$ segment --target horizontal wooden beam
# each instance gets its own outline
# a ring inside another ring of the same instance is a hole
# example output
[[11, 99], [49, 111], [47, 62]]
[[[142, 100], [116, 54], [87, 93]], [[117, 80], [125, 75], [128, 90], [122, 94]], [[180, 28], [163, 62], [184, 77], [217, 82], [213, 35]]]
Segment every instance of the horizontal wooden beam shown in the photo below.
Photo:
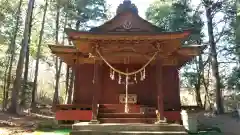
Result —
[[182, 48], [178, 50], [177, 53], [181, 55], [186, 55], [197, 56], [201, 54], [201, 50], [198, 48]]

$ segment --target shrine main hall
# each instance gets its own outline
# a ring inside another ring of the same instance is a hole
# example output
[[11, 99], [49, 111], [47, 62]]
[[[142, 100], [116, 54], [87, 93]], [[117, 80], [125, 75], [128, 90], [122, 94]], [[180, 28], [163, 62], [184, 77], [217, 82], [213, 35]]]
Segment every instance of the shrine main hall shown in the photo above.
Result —
[[57, 105], [56, 120], [79, 121], [86, 121], [100, 123], [147, 123], [152, 124], [158, 120], [165, 121], [181, 121], [181, 110], [179, 78], [179, 69], [201, 53], [205, 46], [197, 45], [187, 45], [183, 44], [191, 34], [191, 30], [185, 30], [173, 32], [164, 32], [158, 27], [145, 20], [139, 16], [137, 7], [129, 0], [125, 0], [118, 8], [114, 18], [97, 27], [92, 28], [88, 31], [82, 31], [66, 28], [65, 31], [73, 46], [51, 45], [49, 46], [53, 54], [57, 56], [64, 62], [73, 69], [75, 76], [72, 104], [67, 104]]

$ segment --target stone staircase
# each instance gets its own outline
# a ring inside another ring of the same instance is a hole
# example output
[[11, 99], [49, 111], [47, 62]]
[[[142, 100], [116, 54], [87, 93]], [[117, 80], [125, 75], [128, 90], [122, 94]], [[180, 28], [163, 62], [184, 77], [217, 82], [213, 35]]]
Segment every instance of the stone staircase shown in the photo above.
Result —
[[153, 124], [156, 120], [156, 116], [155, 112], [147, 113], [140, 113], [140, 106], [138, 105], [129, 105], [129, 113], [124, 113], [124, 104], [113, 104], [111, 105], [100, 105], [99, 107], [98, 116], [98, 120], [102, 123], [144, 123]]
[[129, 113], [124, 113], [124, 104], [105, 104], [103, 105], [99, 105], [98, 114], [98, 119], [101, 123], [99, 124], [79, 123], [72, 125], [72, 130], [73, 129], [70, 135], [187, 135], [183, 126], [178, 124], [166, 124], [168, 123], [160, 124], [153, 124], [156, 120], [156, 116], [155, 111], [149, 111], [146, 113], [142, 113], [141, 109], [143, 106], [131, 104], [129, 106]]

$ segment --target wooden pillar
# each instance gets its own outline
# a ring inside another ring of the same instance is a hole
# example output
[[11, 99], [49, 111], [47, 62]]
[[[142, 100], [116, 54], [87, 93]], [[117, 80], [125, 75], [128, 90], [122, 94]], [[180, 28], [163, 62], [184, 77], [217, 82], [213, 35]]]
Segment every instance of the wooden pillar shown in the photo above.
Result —
[[92, 119], [90, 123], [93, 124], [97, 124], [100, 122], [97, 119], [98, 111], [98, 107], [100, 99], [101, 90], [102, 86], [102, 81], [101, 83], [102, 77], [102, 69], [99, 61], [96, 61], [96, 62], [94, 66], [94, 71], [93, 82], [92, 82], [94, 86], [93, 88], [92, 95], [93, 93], [92, 106]]
[[157, 88], [156, 86], [157, 90], [157, 104], [158, 108], [157, 106], [158, 111], [160, 114], [160, 119], [163, 120], [164, 120], [164, 103], [163, 105], [164, 100], [163, 89], [163, 73], [162, 71], [163, 69], [160, 61], [158, 60], [156, 63], [156, 84]]
[[176, 70], [176, 87], [177, 91], [176, 89], [177, 93], [175, 93], [179, 96], [177, 96], [178, 104], [177, 103], [178, 107], [177, 109], [181, 110], [181, 103], [180, 90], [180, 80], [179, 71], [177, 67]]
[[75, 78], [74, 76], [74, 88], [73, 97], [72, 104], [77, 104], [77, 98], [76, 100], [77, 96], [77, 92], [79, 89], [78, 80], [79, 82], [79, 64], [77, 60], [74, 60], [74, 64], [72, 68], [73, 68]]

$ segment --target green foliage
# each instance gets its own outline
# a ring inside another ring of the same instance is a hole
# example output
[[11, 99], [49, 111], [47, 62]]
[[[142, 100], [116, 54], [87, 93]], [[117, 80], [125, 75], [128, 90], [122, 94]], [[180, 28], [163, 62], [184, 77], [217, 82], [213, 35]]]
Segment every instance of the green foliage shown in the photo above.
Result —
[[[17, 14], [16, 15], [16, 10], [19, 4], [19, 2], [17, 2], [14, 0], [3, 0], [5, 1], [0, 1], [0, 15], [2, 19], [0, 19], [0, 42], [3, 43], [10, 43], [10, 41], [12, 37], [13, 33], [15, 29], [16, 18]], [[21, 18], [20, 21], [21, 22], [22, 22]], [[17, 43], [19, 43], [18, 41]]]
[[[229, 23], [230, 21], [228, 32], [226, 33], [227, 37], [224, 39], [230, 44], [224, 48], [224, 49], [228, 51], [228, 54], [233, 54], [233, 56], [232, 60], [233, 60], [239, 63], [240, 61], [240, 24], [239, 7], [240, 5], [239, 0], [238, 1], [237, 5], [236, 5], [233, 3], [227, 11], [228, 16], [230, 16], [230, 18]], [[235, 66], [231, 73], [229, 75], [227, 79], [227, 84], [229, 89], [235, 90], [239, 91], [240, 89], [240, 68], [239, 66]], [[237, 9], [234, 7], [237, 6]]]
[[5, 19], [5, 15], [4, 14], [0, 12], [0, 22], [1, 22]]
[[64, 5], [61, 5], [61, 8], [62, 6], [69, 19], [70, 20], [76, 21], [76, 26], [79, 27], [87, 27], [91, 24], [88, 22], [95, 21], [101, 21], [106, 19], [107, 17], [106, 13], [107, 13], [106, 5], [106, 1], [104, 0], [70, 0], [67, 4], [66, 1], [59, 2]]
[[197, 84], [198, 74], [195, 72], [185, 72], [182, 74], [183, 80], [184, 78], [184, 83], [187, 88], [195, 88], [195, 87]]
[[153, 22], [153, 23], [159, 27], [164, 30], [169, 30], [171, 29], [169, 25], [170, 23], [171, 18], [170, 18], [171, 16], [170, 15], [172, 11], [172, 8], [170, 3], [162, 3], [158, 1], [155, 1], [154, 3], [150, 5], [150, 6], [147, 10], [146, 15], [147, 19], [148, 19]]
[[229, 75], [228, 84], [228, 88], [232, 89], [233, 90], [238, 90], [239, 92], [240, 88], [240, 68], [239, 67], [235, 67], [232, 72], [230, 76]]
[[131, 3], [131, 1], [124, 1], [123, 3], [118, 6], [117, 10], [117, 14], [121, 13], [122, 12], [130, 11], [136, 14], [138, 14], [138, 9], [135, 4]]
[[201, 32], [204, 24], [200, 17], [201, 13], [201, 12], [193, 10], [190, 5], [191, 1], [189, 0], [178, 0], [163, 2], [160, 0], [158, 0], [154, 2], [156, 3], [151, 4], [146, 13], [146, 15], [147, 19], [151, 21], [165, 31], [172, 31], [172, 32], [176, 31], [180, 31], [188, 29], [192, 29], [192, 34], [188, 40], [188, 44], [193, 43], [201, 43], [201, 37], [202, 39], [203, 35]]
[[240, 14], [240, 0], [237, 0], [237, 15], [239, 18]]

